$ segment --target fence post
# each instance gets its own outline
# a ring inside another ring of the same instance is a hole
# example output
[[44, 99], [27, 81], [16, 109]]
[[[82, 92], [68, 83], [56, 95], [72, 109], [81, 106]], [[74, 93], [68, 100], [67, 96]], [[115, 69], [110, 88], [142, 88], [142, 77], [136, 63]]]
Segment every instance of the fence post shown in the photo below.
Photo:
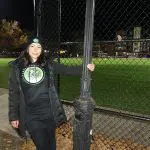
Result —
[[33, 0], [34, 12], [34, 28], [35, 34], [37, 37], [41, 37], [41, 10], [42, 0]]
[[91, 96], [91, 75], [88, 69], [87, 68], [87, 64], [91, 63], [92, 61], [92, 54], [93, 40], [94, 22], [95, 4], [95, 0], [87, 0], [86, 3], [86, 9], [85, 22], [84, 41], [84, 58], [82, 74], [81, 83], [80, 97], [74, 101], [74, 105], [75, 113], [73, 129], [73, 150], [90, 150], [91, 139], [92, 129], [92, 119], [94, 108], [94, 102]]

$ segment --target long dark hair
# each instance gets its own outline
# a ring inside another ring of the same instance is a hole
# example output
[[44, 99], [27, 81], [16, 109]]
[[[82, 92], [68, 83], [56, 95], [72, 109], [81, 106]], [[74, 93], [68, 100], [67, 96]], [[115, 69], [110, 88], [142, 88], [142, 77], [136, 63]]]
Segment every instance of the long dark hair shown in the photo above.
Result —
[[[30, 45], [29, 45], [26, 50], [23, 51], [18, 58], [19, 62], [23, 63], [24, 67], [26, 67], [32, 63], [31, 58], [28, 52], [29, 48]], [[42, 49], [41, 53], [36, 62], [38, 65], [42, 67], [46, 65], [47, 61], [45, 60], [47, 60], [43, 50]]]

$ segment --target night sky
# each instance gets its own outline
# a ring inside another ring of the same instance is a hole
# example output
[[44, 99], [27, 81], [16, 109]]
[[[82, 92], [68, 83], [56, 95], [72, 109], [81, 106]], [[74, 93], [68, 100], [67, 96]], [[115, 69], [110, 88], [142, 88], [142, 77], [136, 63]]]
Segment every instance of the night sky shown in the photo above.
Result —
[[15, 20], [19, 21], [22, 27], [28, 29], [32, 29], [33, 27], [33, 1], [31, 0], [0, 0], [0, 16], [1, 20], [2, 18], [6, 19]]
[[[149, 25], [150, 23], [149, 19], [150, 15], [149, 7], [150, 7], [150, 0], [144, 0], [132, 1], [128, 0], [122, 1], [115, 0], [111, 1], [100, 0], [96, 0], [95, 16], [94, 25], [95, 33], [94, 31], [94, 36], [96, 40], [113, 39], [115, 35], [116, 30], [121, 29], [125, 30], [129, 34], [133, 34], [129, 31], [133, 31], [133, 27], [138, 26], [142, 27], [143, 33], [143, 37], [149, 37], [150, 31]], [[86, 0], [62, 0], [62, 13], [61, 20], [61, 36], [63, 37], [63, 41], [72, 41], [78, 39], [83, 39], [83, 35], [85, 22], [85, 4]], [[19, 21], [22, 27], [28, 29], [33, 29], [34, 19], [33, 15], [34, 11], [33, 6], [33, 0], [0, 0], [0, 18], [12, 19]], [[59, 12], [56, 4], [55, 6], [56, 1], [48, 0], [44, 0], [46, 3], [44, 8], [42, 11], [43, 18], [42, 23], [42, 28], [43, 34], [49, 34], [44, 36], [48, 37], [50, 34], [52, 37], [54, 31], [58, 31], [57, 23], [57, 13]], [[50, 27], [52, 30], [51, 32]]]

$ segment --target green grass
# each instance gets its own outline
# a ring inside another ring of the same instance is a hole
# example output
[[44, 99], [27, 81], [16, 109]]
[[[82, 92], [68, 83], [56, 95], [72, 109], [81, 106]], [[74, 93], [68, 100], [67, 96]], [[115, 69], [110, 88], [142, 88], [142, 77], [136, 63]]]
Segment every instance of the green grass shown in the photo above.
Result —
[[[129, 111], [147, 114], [150, 114], [150, 102], [149, 98], [150, 92], [150, 60], [148, 59], [115, 59], [109, 58], [111, 59], [93, 59], [94, 64], [96, 65], [96, 69], [95, 70], [92, 74], [92, 95], [98, 105], [108, 107]], [[64, 99], [70, 99], [77, 98], [79, 95], [80, 85], [80, 81], [79, 77], [61, 77], [61, 97]], [[63, 63], [66, 63], [70, 61], [67, 61], [63, 60]], [[71, 62], [75, 62], [75, 60], [71, 59]]]
[[[95, 100], [98, 105], [118, 109], [134, 112], [146, 114], [150, 114], [150, 102], [149, 98], [150, 94], [150, 59], [123, 59], [125, 58], [117, 59], [112, 58], [108, 59], [98, 59], [93, 59], [94, 64], [96, 65], [96, 69], [92, 74], [92, 96]], [[80, 77], [65, 76], [61, 76], [60, 81], [60, 97], [67, 100], [72, 100], [79, 97], [80, 91]], [[0, 73], [0, 77], [2, 77], [0, 81], [0, 87], [7, 87], [8, 71], [9, 70], [7, 64], [11, 59], [0, 59], [0, 67], [1, 69]], [[81, 60], [73, 59], [62, 59], [62, 63], [69, 65], [77, 63], [77, 64], [81, 64]]]
[[10, 59], [6, 58], [8, 59], [4, 58], [2, 59], [1, 57], [0, 62], [0, 88], [8, 88], [8, 81], [9, 71], [8, 62], [12, 61], [12, 58], [8, 58]]

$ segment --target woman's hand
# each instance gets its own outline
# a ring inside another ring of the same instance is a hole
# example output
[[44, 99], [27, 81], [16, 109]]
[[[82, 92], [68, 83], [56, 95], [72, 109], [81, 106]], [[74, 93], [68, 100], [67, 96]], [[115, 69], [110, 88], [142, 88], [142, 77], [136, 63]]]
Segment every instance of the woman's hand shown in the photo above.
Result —
[[12, 127], [14, 128], [18, 128], [19, 126], [19, 120], [14, 120], [16, 121], [12, 121], [10, 122]]
[[95, 67], [95, 65], [93, 64], [88, 64], [87, 67], [90, 71], [94, 71]]

